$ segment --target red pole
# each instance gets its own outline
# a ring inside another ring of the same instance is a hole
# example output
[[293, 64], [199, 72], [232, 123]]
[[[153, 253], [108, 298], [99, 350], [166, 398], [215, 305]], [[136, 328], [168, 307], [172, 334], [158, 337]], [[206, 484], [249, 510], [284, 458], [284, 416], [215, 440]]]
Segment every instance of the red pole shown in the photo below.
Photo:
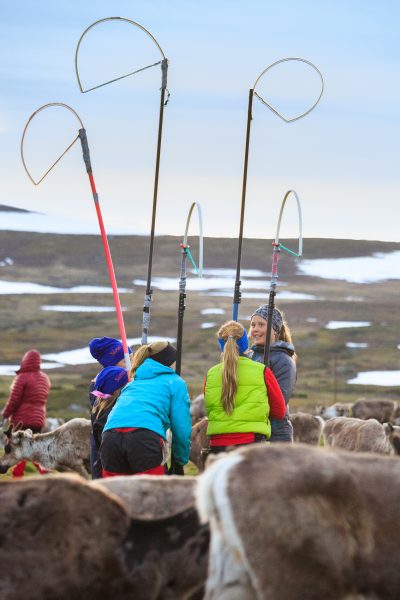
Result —
[[99, 225], [111, 284], [117, 316], [121, 339], [125, 358], [126, 367], [129, 372], [131, 367], [126, 336], [125, 328], [118, 290], [111, 254], [102, 216], [98, 195], [96, 188], [91, 165], [88, 143], [85, 129], [79, 129], [79, 136], [81, 141], [83, 153], [83, 157], [86, 167], [95, 205]]

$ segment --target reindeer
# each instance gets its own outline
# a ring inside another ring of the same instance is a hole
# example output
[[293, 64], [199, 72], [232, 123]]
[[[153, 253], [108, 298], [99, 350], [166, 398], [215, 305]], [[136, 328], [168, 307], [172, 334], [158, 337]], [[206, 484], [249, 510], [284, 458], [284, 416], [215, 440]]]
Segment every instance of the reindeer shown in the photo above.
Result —
[[344, 417], [336, 417], [325, 422], [323, 430], [323, 434], [325, 445], [354, 452], [372, 452], [380, 454], [400, 454], [400, 427], [385, 423], [384, 426], [375, 419], [364, 420], [360, 419]]
[[298, 412], [289, 414], [289, 418], [293, 426], [293, 436], [294, 442], [303, 443], [314, 445], [319, 445], [324, 423], [323, 419], [319, 416], [314, 416], [310, 414], [302, 412]]
[[397, 402], [390, 399], [360, 399], [355, 402], [352, 409], [352, 415], [353, 417], [365, 420], [370, 419], [375, 419], [382, 423], [395, 421], [397, 414]]
[[89, 452], [91, 424], [90, 420], [81, 418], [75, 418], [62, 425], [53, 431], [46, 433], [34, 434], [28, 429], [21, 431], [16, 428], [12, 429], [9, 423], [3, 424], [3, 431], [5, 435], [4, 455], [0, 460], [0, 473], [4, 473], [10, 468], [22, 460], [29, 460], [37, 462], [47, 469], [62, 471], [74, 471], [87, 478], [89, 477]]
[[[198, 477], [165, 477], [140, 476], [120, 477], [86, 482], [76, 475], [57, 474], [39, 478], [29, 478], [15, 482], [8, 481], [0, 484], [0, 561], [2, 572], [0, 579], [0, 596], [2, 600], [13, 600], [26, 598], [30, 600], [83, 598], [109, 600], [146, 600], [153, 599], [174, 600], [192, 600], [203, 597], [207, 571], [209, 540], [208, 526], [200, 524], [195, 504], [195, 493]], [[45, 565], [45, 575], [40, 565]]]
[[193, 425], [206, 416], [204, 394], [201, 394], [191, 400], [190, 407], [190, 412], [192, 421], [192, 425]]
[[199, 478], [197, 501], [202, 521], [209, 523], [211, 535], [209, 567], [205, 600], [318, 600], [382, 599], [395, 600], [400, 597], [400, 472], [398, 460], [394, 457], [331, 451], [305, 445], [273, 444], [269, 447], [258, 445], [228, 453], [216, 459]]
[[205, 463], [209, 452], [209, 439], [207, 435], [208, 419], [209, 418], [205, 417], [204, 418], [195, 423], [192, 427], [191, 440], [190, 459], [198, 469], [200, 473], [204, 471], [205, 467]]
[[45, 421], [45, 424], [41, 430], [41, 433], [46, 433], [52, 431], [53, 431], [61, 425], [65, 423], [65, 420], [61, 418], [51, 417], [47, 417]]
[[329, 406], [325, 406], [317, 405], [316, 410], [317, 414], [325, 420], [335, 417], [344, 416], [348, 416], [348, 417], [352, 416], [353, 403], [342, 403], [338, 402]]

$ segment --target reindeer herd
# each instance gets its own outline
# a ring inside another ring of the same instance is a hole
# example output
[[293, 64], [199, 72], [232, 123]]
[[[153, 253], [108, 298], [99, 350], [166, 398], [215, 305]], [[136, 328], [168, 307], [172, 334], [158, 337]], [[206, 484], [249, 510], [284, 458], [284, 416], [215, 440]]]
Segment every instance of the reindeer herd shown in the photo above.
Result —
[[[0, 561], [2, 566], [0, 597], [5, 600], [55, 598], [181, 599], [234, 600], [371, 600], [400, 598], [400, 459], [400, 432], [398, 408], [394, 401], [360, 401], [351, 407], [338, 404], [320, 411], [322, 415], [292, 414], [295, 444], [254, 445], [208, 459], [207, 423], [200, 398], [192, 405], [193, 426], [191, 459], [202, 473], [196, 477], [118, 477], [90, 482], [74, 474], [54, 475], [0, 483]], [[3, 425], [5, 455], [0, 459], [1, 473], [23, 458], [34, 460], [51, 470], [73, 471], [87, 477], [90, 421], [74, 418], [50, 432], [38, 434], [8, 429]]]

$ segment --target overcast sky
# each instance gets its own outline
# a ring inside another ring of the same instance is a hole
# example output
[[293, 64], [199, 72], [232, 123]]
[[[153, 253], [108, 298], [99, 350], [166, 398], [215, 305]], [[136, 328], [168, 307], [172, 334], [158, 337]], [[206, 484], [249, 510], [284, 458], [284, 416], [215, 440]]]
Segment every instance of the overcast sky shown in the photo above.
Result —
[[[238, 234], [248, 93], [261, 71], [283, 57], [302, 57], [314, 63], [324, 75], [325, 93], [313, 112], [300, 121], [285, 124], [255, 98], [254, 102], [244, 234], [249, 237], [274, 237], [281, 200], [288, 189], [296, 189], [302, 203], [304, 236], [316, 237], [399, 240], [399, 118], [400, 112], [398, 31], [400, 7], [397, 1], [343, 0], [246, 0], [136, 0], [85, 0], [2, 0], [0, 23], [0, 160], [1, 188], [0, 203], [94, 221], [96, 217], [79, 146], [75, 146], [41, 185], [34, 188], [23, 170], [18, 149], [23, 128], [32, 111], [49, 102], [65, 102], [78, 112], [87, 130], [93, 167], [106, 227], [132, 233], [149, 233], [150, 225], [161, 75], [159, 66], [87, 94], [80, 94], [74, 71], [75, 48], [82, 32], [96, 20], [117, 15], [137, 21], [153, 34], [169, 60], [168, 87], [172, 96], [165, 110], [156, 233], [182, 235], [187, 212], [193, 200], [202, 203], [205, 235], [234, 237]], [[160, 60], [160, 54], [154, 43], [139, 30], [125, 23], [109, 22], [91, 30], [82, 43], [79, 60], [84, 85], [91, 86]], [[27, 136], [26, 157], [35, 177], [43, 173], [58, 154], [77, 134], [78, 123], [62, 111], [53, 109], [38, 116]], [[293, 116], [312, 105], [319, 93], [317, 76], [302, 65], [289, 69], [269, 72], [256, 89], [286, 115]], [[289, 207], [283, 235], [296, 235], [294, 205]]]

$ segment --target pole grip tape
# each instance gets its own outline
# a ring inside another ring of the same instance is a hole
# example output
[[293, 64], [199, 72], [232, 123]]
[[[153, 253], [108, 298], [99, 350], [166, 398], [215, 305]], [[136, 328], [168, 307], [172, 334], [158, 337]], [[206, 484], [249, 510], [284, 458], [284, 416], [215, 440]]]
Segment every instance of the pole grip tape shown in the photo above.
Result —
[[124, 352], [124, 356], [126, 368], [128, 372], [128, 374], [131, 368], [131, 363], [130, 359], [129, 352], [125, 353]]
[[183, 318], [184, 313], [186, 306], [185, 307], [185, 302], [186, 294], [183, 292], [181, 292], [179, 296], [178, 311], [178, 318]]
[[181, 277], [179, 283], [179, 292], [181, 293], [185, 293], [186, 289], [186, 277]]
[[143, 331], [148, 331], [150, 322], [150, 313], [147, 309], [147, 311], [143, 310], [143, 318], [142, 325]]
[[161, 63], [162, 78], [162, 82], [161, 89], [165, 89], [164, 90], [167, 88], [167, 84], [168, 64], [168, 59], [164, 58]]
[[150, 306], [152, 299], [151, 297], [151, 293], [145, 295], [143, 310], [142, 331], [142, 344], [148, 343], [147, 342], [147, 336], [149, 328], [150, 322]]
[[80, 128], [82, 129], [79, 129], [79, 136], [81, 143], [83, 156], [83, 160], [84, 160], [87, 172], [90, 173], [92, 172], [92, 168], [91, 164], [90, 155], [86, 131], [84, 128]]
[[237, 280], [235, 283], [234, 292], [234, 304], [240, 304], [241, 302], [241, 293], [240, 288], [241, 284], [241, 280]]

